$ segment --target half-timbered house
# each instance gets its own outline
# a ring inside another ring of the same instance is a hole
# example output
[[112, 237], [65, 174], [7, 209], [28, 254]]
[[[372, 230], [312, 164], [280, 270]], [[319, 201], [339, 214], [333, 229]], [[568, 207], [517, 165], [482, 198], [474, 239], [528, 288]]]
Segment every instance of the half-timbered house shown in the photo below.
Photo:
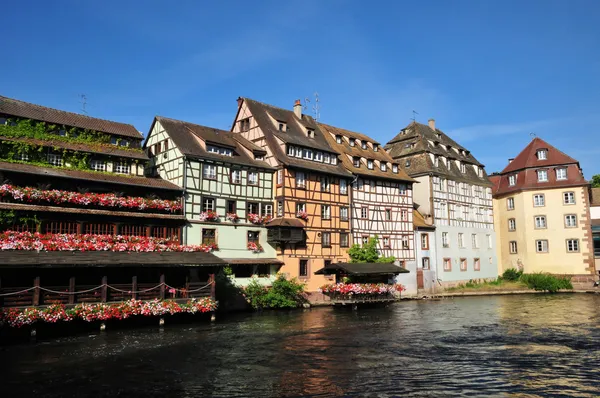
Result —
[[216, 255], [231, 264], [237, 284], [245, 284], [252, 275], [273, 277], [278, 271], [281, 261], [277, 260], [274, 247], [267, 241], [267, 232], [265, 225], [274, 216], [273, 189], [273, 174], [275, 170], [265, 161], [266, 151], [238, 134], [164, 117], [155, 117], [144, 147], [150, 157], [149, 172], [176, 184], [184, 190], [185, 198], [184, 215], [188, 222], [183, 234], [183, 241], [189, 245], [217, 243], [219, 250]]
[[347, 250], [351, 243], [350, 228], [350, 184], [352, 176], [339, 161], [339, 154], [328, 143], [314, 119], [302, 113], [302, 107], [298, 100], [292, 111], [265, 104], [246, 98], [239, 98], [237, 115], [232, 130], [265, 151], [265, 161], [277, 169], [275, 176], [275, 219], [268, 224], [268, 241], [276, 246], [278, 256], [285, 264], [281, 270], [291, 277], [297, 277], [307, 283], [307, 291], [314, 292], [322, 285], [329, 281], [328, 277], [313, 273], [332, 262], [346, 261], [348, 257]]
[[0, 306], [19, 306], [87, 302], [118, 301], [131, 298], [147, 299], [165, 297], [168, 285], [174, 297], [190, 297], [191, 292], [210, 295], [209, 274], [215, 274], [212, 266], [223, 265], [223, 261], [211, 254], [212, 247], [194, 248], [181, 246], [181, 229], [185, 222], [181, 204], [182, 188], [160, 178], [146, 178], [143, 174], [144, 164], [148, 159], [141, 147], [142, 135], [131, 125], [70, 113], [0, 96], [0, 228]]
[[443, 286], [452, 286], [463, 280], [493, 278], [498, 275], [498, 266], [495, 250], [495, 240], [491, 185], [483, 165], [465, 148], [435, 127], [435, 121], [431, 119], [428, 126], [414, 122], [401, 130], [385, 147], [393, 158], [409, 175], [420, 183], [414, 185], [413, 199], [420, 205], [419, 210], [425, 217], [433, 221], [438, 246], [436, 264], [439, 268], [437, 277]]
[[398, 282], [406, 286], [408, 294], [416, 294], [416, 274], [415, 251], [413, 239], [412, 202], [412, 187], [414, 180], [405, 173], [377, 141], [363, 134], [325, 124], [319, 123], [320, 130], [332, 148], [342, 154], [340, 158], [343, 166], [355, 176], [351, 185], [351, 209], [345, 211], [344, 216], [351, 219], [352, 239], [354, 244], [365, 244], [370, 237], [378, 236], [378, 252], [384, 257], [396, 257], [396, 264], [408, 269], [410, 274], [400, 273]]

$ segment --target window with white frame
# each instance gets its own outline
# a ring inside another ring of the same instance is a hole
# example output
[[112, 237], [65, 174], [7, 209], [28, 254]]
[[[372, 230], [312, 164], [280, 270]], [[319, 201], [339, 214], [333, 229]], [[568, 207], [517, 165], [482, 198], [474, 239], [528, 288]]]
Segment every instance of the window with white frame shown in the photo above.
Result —
[[533, 196], [534, 206], [537, 207], [541, 207], [545, 206], [545, 195], [543, 194], [534, 194]]
[[283, 184], [283, 170], [278, 170], [277, 173], [277, 184], [279, 185]]
[[359, 157], [354, 157], [353, 160], [353, 166], [358, 168], [359, 167], [360, 167], [361, 162]]
[[466, 167], [465, 163], [461, 162], [460, 163], [460, 167], [461, 173], [466, 173]]
[[47, 157], [48, 162], [50, 165], [57, 166], [62, 166], [63, 164], [62, 156], [59, 154], [48, 154]]
[[202, 210], [203, 212], [214, 211], [215, 209], [215, 200], [214, 198], [204, 197], [202, 201]]
[[435, 155], [434, 156], [434, 167], [439, 167], [439, 156]]
[[579, 252], [579, 240], [577, 239], [569, 239], [566, 241], [567, 247], [567, 252], [571, 253], [574, 252]]
[[362, 243], [363, 245], [368, 243], [369, 237], [370, 236], [364, 235], [362, 237]]
[[567, 168], [559, 168], [557, 169], [556, 170], [556, 176], [557, 180], [566, 180], [567, 178]]
[[540, 160], [546, 160], [547, 158], [547, 150], [545, 149], [539, 149], [536, 154], [539, 161]]
[[373, 160], [369, 160], [371, 159], [367, 160], [367, 165], [368, 169], [373, 169], [374, 167], [374, 165]]
[[547, 226], [546, 220], [546, 216], [540, 215], [534, 217], [535, 228], [538, 229], [545, 229]]
[[29, 161], [29, 154], [25, 152], [23, 152], [18, 154], [17, 153], [16, 159], [17, 157], [17, 160], [25, 161]]
[[565, 227], [570, 227], [568, 228], [576, 227], [577, 225], [577, 216], [574, 214], [568, 214], [566, 215], [565, 216]]
[[350, 137], [349, 142], [350, 147], [354, 147], [355, 145], [355, 141], [352, 137], [351, 139]]
[[540, 253], [544, 253], [548, 252], [548, 240], [536, 240], [536, 252]]
[[306, 203], [297, 203], [296, 206], [296, 214], [306, 212]]
[[428, 257], [423, 257], [422, 260], [422, 268], [425, 270], [429, 270], [430, 268], [430, 258]]
[[548, 180], [548, 174], [547, 170], [537, 170], [537, 176], [538, 182], [547, 182]]
[[467, 259], [465, 258], [460, 258], [460, 270], [463, 271], [467, 271]]
[[233, 152], [232, 149], [220, 147], [212, 145], [207, 145], [206, 148], [207, 148], [207, 152], [227, 156], [233, 156]]
[[514, 210], [515, 207], [514, 202], [514, 198], [510, 197], [512, 198], [507, 198], [507, 210]]
[[130, 164], [126, 162], [115, 162], [114, 165], [113, 171], [116, 173], [123, 174], [129, 174], [130, 172]]
[[403, 235], [401, 239], [402, 249], [404, 250], [408, 250], [410, 247], [410, 239], [408, 235]]
[[363, 149], [367, 149], [368, 147], [367, 142], [363, 140], [361, 142], [361, 148]]
[[398, 166], [397, 164], [393, 164], [392, 167], [392, 172], [394, 173], [398, 173]]
[[515, 231], [516, 229], [516, 220], [513, 218], [512, 218], [508, 220], [508, 227], [509, 231]]
[[325, 220], [330, 220], [331, 218], [331, 209], [330, 205], [321, 205], [321, 218]]
[[299, 188], [305, 188], [306, 186], [305, 176], [304, 172], [296, 171], [295, 176], [296, 187]]
[[574, 192], [564, 192], [563, 195], [563, 203], [566, 204], [575, 204], [575, 196]]
[[242, 182], [242, 174], [241, 170], [235, 169], [231, 171], [231, 182], [234, 184], [241, 184]]
[[474, 271], [480, 271], [480, 259], [478, 258], [474, 258]]
[[386, 236], [385, 236], [383, 237], [382, 238], [382, 244], [384, 248], [390, 248], [390, 238]]
[[361, 210], [361, 218], [365, 219], [368, 218], [368, 208], [366, 207], [362, 207]]
[[103, 160], [92, 160], [90, 163], [90, 168], [95, 171], [99, 171], [104, 172], [106, 171], [106, 162]]
[[509, 250], [511, 254], [516, 254], [517, 252], [517, 242], [515, 241], [510, 241], [509, 244]]
[[314, 160], [319, 162], [323, 162], [323, 153], [321, 152], [315, 152]]
[[513, 186], [517, 184], [516, 183], [517, 175], [511, 175], [508, 177], [509, 185], [509, 186]]
[[341, 135], [336, 135], [336, 142], [339, 144], [341, 144], [343, 139]]
[[320, 179], [320, 188], [321, 192], [329, 192], [330, 190], [330, 181], [328, 177], [322, 176]]
[[341, 179], [340, 180], [340, 194], [345, 195], [349, 192], [348, 191], [347, 180]]
[[400, 216], [401, 214], [401, 221], [408, 221], [408, 211], [405, 209], [401, 209]]
[[449, 247], [449, 243], [448, 232], [442, 232], [442, 245], [444, 248], [448, 248]]
[[249, 172], [248, 173], [248, 184], [251, 185], [258, 185], [259, 181], [259, 176], [258, 172], [255, 172], [251, 171]]
[[443, 261], [443, 267], [444, 271], [451, 271], [452, 267], [451, 259], [449, 258], [444, 258]]
[[387, 163], [383, 162], [382, 161], [380, 167], [381, 171], [386, 172], [387, 170]]
[[464, 234], [462, 233], [458, 233], [458, 244], [460, 248], [464, 248], [465, 247]]
[[217, 169], [215, 165], [209, 164], [204, 164], [203, 167], [203, 177], [206, 179], [216, 179], [217, 177]]
[[348, 221], [349, 217], [349, 208], [347, 207], [340, 207], [340, 220], [343, 221]]
[[329, 232], [323, 232], [321, 238], [322, 247], [331, 247], [331, 233]]
[[282, 200], [278, 200], [280, 201], [277, 201], [277, 216], [279, 217], [283, 217], [284, 213], [284, 203]]
[[478, 248], [479, 246], [478, 235], [476, 234], [472, 234], [472, 248]]

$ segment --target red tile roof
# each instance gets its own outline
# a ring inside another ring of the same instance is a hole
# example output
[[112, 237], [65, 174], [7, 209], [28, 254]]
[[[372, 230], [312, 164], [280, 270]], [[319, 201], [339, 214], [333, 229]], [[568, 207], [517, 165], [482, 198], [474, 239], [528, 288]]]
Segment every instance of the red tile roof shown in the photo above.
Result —
[[131, 137], [141, 140], [143, 137], [133, 125], [96, 118], [37, 105], [18, 100], [0, 96], [0, 114], [2, 114], [62, 125], [83, 128], [116, 135]]
[[[535, 168], [571, 164], [578, 164], [578, 161], [567, 155], [540, 138], [536, 137], [521, 151], [517, 157], [502, 170], [501, 174], [510, 172], [526, 168]], [[547, 159], [543, 160], [538, 160], [537, 155], [537, 151], [540, 149], [547, 149]]]

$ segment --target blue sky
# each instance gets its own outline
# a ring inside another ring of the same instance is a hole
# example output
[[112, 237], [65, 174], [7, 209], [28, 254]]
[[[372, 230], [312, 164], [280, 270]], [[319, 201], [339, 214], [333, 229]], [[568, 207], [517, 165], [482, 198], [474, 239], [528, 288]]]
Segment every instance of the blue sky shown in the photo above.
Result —
[[370, 135], [384, 144], [410, 122], [413, 110], [418, 111], [417, 120], [426, 123], [428, 118], [435, 117], [437, 126], [473, 152], [489, 171], [498, 171], [530, 141], [532, 132], [580, 161], [587, 179], [600, 172], [598, 136], [600, 117], [600, 1], [367, 1], [182, 1], [19, 1], [5, 3], [0, 28], [2, 59], [0, 70], [0, 94], [73, 112], [81, 111], [81, 94], [86, 94], [88, 115], [131, 123], [145, 134], [156, 114], [229, 130], [235, 114], [237, 96], [244, 96], [291, 109], [294, 99], [320, 96], [321, 121]]

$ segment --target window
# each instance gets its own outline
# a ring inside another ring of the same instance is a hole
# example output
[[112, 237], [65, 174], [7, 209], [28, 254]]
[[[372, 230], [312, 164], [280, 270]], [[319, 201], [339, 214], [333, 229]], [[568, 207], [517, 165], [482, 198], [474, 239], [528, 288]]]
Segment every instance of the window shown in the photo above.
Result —
[[216, 180], [216, 166], [214, 165], [208, 164], [204, 164], [203, 167], [203, 176], [205, 179], [209, 179]]
[[62, 156], [58, 154], [48, 154], [47, 157], [48, 162], [50, 165], [57, 166], [61, 166], [63, 165]]
[[536, 240], [536, 252], [540, 253], [544, 253], [548, 252], [548, 240]]
[[345, 195], [347, 195], [348, 191], [347, 181], [343, 179], [341, 179], [340, 182], [340, 194]]
[[305, 188], [306, 184], [305, 180], [305, 176], [304, 172], [297, 171], [295, 174], [296, 187], [299, 188]]
[[342, 140], [343, 140], [341, 135], [336, 135], [336, 141], [338, 144], [342, 144]]
[[373, 144], [373, 148], [374, 152], [378, 152], [379, 150], [379, 145], [377, 144]]
[[544, 216], [535, 216], [534, 218], [535, 224], [535, 228], [538, 229], [544, 229], [547, 227], [546, 222], [546, 217]]
[[402, 248], [403, 250], [407, 250], [410, 249], [410, 240], [408, 235], [403, 235], [401, 238]]
[[508, 220], [508, 227], [509, 231], [515, 231], [516, 229], [516, 220], [513, 218], [512, 218]]
[[[207, 152], [225, 156], [233, 156], [233, 150], [228, 148], [220, 147], [212, 145], [207, 145]], [[167, 146], [165, 146], [165, 151], [167, 148]]]
[[575, 204], [575, 199], [574, 192], [564, 192], [563, 195], [563, 203], [566, 204]]
[[115, 173], [124, 174], [129, 174], [130, 172], [130, 164], [125, 162], [116, 162], [114, 165], [114, 171]]
[[165, 140], [164, 141], [164, 151], [168, 151], [169, 149], [169, 140], [167, 139]]
[[429, 248], [429, 235], [426, 233], [422, 233], [421, 236], [421, 249], [424, 250], [428, 250]]
[[330, 190], [330, 182], [328, 177], [321, 177], [320, 180], [320, 186], [321, 192], [329, 192]]
[[255, 172], [252, 171], [248, 172], [248, 185], [258, 185], [259, 181], [259, 179], [258, 172]]
[[240, 129], [241, 132], [245, 132], [249, 130], [250, 128], [250, 119], [248, 118], [246, 118], [239, 121]]
[[435, 155], [434, 158], [434, 167], [439, 167], [439, 156]]
[[512, 198], [507, 198], [507, 210], [514, 210], [514, 198], [510, 197]]
[[106, 162], [102, 160], [92, 160], [90, 164], [90, 167], [92, 170], [104, 172], [106, 171]]
[[444, 258], [443, 261], [443, 267], [444, 271], [451, 271], [452, 267], [451, 259], [449, 258]]
[[207, 245], [216, 243], [216, 229], [202, 229], [202, 244]]
[[321, 205], [321, 215], [322, 219], [326, 220], [330, 220], [331, 218], [331, 214], [330, 205]]
[[543, 194], [536, 194], [533, 196], [534, 202], [534, 206], [537, 207], [541, 207], [545, 206], [545, 195]]
[[310, 129], [307, 129], [307, 134], [308, 138], [314, 138], [314, 130]]
[[340, 207], [340, 220], [343, 221], [348, 221], [349, 217], [349, 208], [347, 207]]
[[19, 153], [21, 154], [17, 154], [17, 157], [16, 155], [17, 160], [25, 161], [29, 161], [29, 155], [26, 153]]
[[567, 252], [579, 252], [579, 240], [577, 239], [569, 239], [566, 241], [567, 245]]
[[492, 236], [489, 234], [487, 234], [488, 248], [489, 249], [493, 248]]
[[124, 139], [120, 139], [119, 142], [119, 146], [123, 146], [128, 147], [130, 143], [129, 142], [128, 140]]
[[458, 244], [460, 248], [464, 248], [465, 246], [464, 238], [464, 234], [462, 233], [458, 233]]
[[448, 248], [449, 246], [448, 232], [442, 232], [442, 244], [444, 248]]
[[278, 185], [282, 185], [283, 183], [283, 170], [278, 170], [277, 173], [277, 183]]
[[556, 169], [556, 179], [559, 180], [566, 180], [567, 178], [567, 169], [565, 168], [560, 168]]
[[385, 209], [385, 220], [387, 221], [391, 221], [392, 217], [392, 210], [390, 209]]
[[273, 215], [273, 205], [271, 204], [262, 204], [261, 209], [261, 216], [265, 217], [266, 216], [272, 217]]
[[242, 174], [241, 170], [232, 170], [231, 173], [231, 183], [234, 184], [241, 184], [242, 180]]
[[248, 231], [247, 236], [247, 242], [250, 243], [254, 243], [258, 244], [259, 242], [259, 238], [260, 232], [258, 231]]
[[322, 232], [321, 239], [321, 241], [322, 247], [331, 247], [331, 233], [329, 232]]
[[475, 249], [479, 247], [478, 237], [477, 234], [472, 234], [472, 248], [476, 248]]
[[300, 260], [299, 261], [299, 276], [303, 278], [308, 278], [308, 260], [302, 259]]
[[509, 185], [509, 186], [513, 186], [516, 185], [516, 181], [517, 177], [516, 175], [511, 175], [508, 177]]
[[465, 163], [461, 162], [460, 161], [460, 165], [461, 173], [466, 173], [466, 167]]
[[338, 161], [338, 160], [337, 156], [333, 155], [331, 155], [331, 164], [333, 165], [337, 165]]
[[393, 164], [392, 167], [392, 172], [394, 173], [398, 173], [398, 166], [397, 164]]
[[547, 182], [548, 180], [547, 170], [538, 170], [537, 172], [538, 182]]
[[374, 167], [373, 160], [367, 160], [367, 165], [368, 169], [371, 169], [371, 171]]
[[329, 164], [331, 160], [331, 155], [328, 153], [324, 153], [324, 157], [323, 162]]
[[465, 258], [460, 258], [460, 271], [467, 271], [467, 259]]
[[[114, 136], [111, 136], [111, 144], [116, 145], [118, 144], [118, 138]], [[160, 150], [156, 152], [157, 153], [161, 152], [160, 151]]]
[[237, 209], [236, 202], [235, 200], [227, 200], [227, 213], [236, 214]]
[[205, 212], [210, 211], [214, 211], [215, 209], [215, 200], [214, 198], [204, 197], [202, 201], [202, 211]]
[[516, 254], [517, 252], [517, 242], [515, 241], [510, 241], [509, 244], [509, 250], [511, 254]]
[[547, 150], [545, 149], [539, 149], [536, 154], [539, 161], [540, 160], [546, 160], [547, 158]]
[[367, 147], [367, 142], [363, 140], [361, 142], [361, 148], [363, 149], [367, 149], [368, 145]]
[[575, 214], [567, 214], [569, 215], [565, 215], [565, 227], [569, 227], [569, 228], [578, 226], [577, 225], [577, 218]]
[[411, 163], [410, 160], [406, 160], [405, 165], [405, 167], [410, 167]]
[[474, 258], [474, 271], [480, 271], [480, 259], [478, 258]]
[[296, 213], [306, 212], [306, 203], [297, 203], [296, 206]]
[[284, 211], [284, 204], [282, 200], [278, 200], [280, 201], [277, 201], [277, 216], [279, 217], [283, 217]]
[[349, 247], [349, 234], [347, 233], [340, 233], [340, 247]]
[[349, 142], [350, 147], [354, 147], [355, 145], [355, 140], [351, 138], [350, 137]]
[[361, 210], [361, 218], [366, 219], [368, 218], [368, 208], [366, 207], [362, 207]]
[[401, 213], [401, 221], [408, 221], [408, 211], [406, 209], [402, 209], [400, 215]]
[[430, 258], [428, 257], [423, 257], [422, 260], [422, 268], [425, 270], [429, 270], [430, 268]]
[[382, 239], [382, 243], [384, 248], [390, 248], [390, 238], [386, 236], [383, 236]]
[[383, 162], [380, 165], [380, 167], [381, 171], [386, 172], [387, 170], [387, 163]]
[[278, 130], [284, 132], [286, 131], [286, 127], [285, 123], [281, 122], [278, 122]]
[[360, 168], [360, 158], [356, 157], [354, 157], [353, 160], [353, 166], [358, 168], [359, 166]]

